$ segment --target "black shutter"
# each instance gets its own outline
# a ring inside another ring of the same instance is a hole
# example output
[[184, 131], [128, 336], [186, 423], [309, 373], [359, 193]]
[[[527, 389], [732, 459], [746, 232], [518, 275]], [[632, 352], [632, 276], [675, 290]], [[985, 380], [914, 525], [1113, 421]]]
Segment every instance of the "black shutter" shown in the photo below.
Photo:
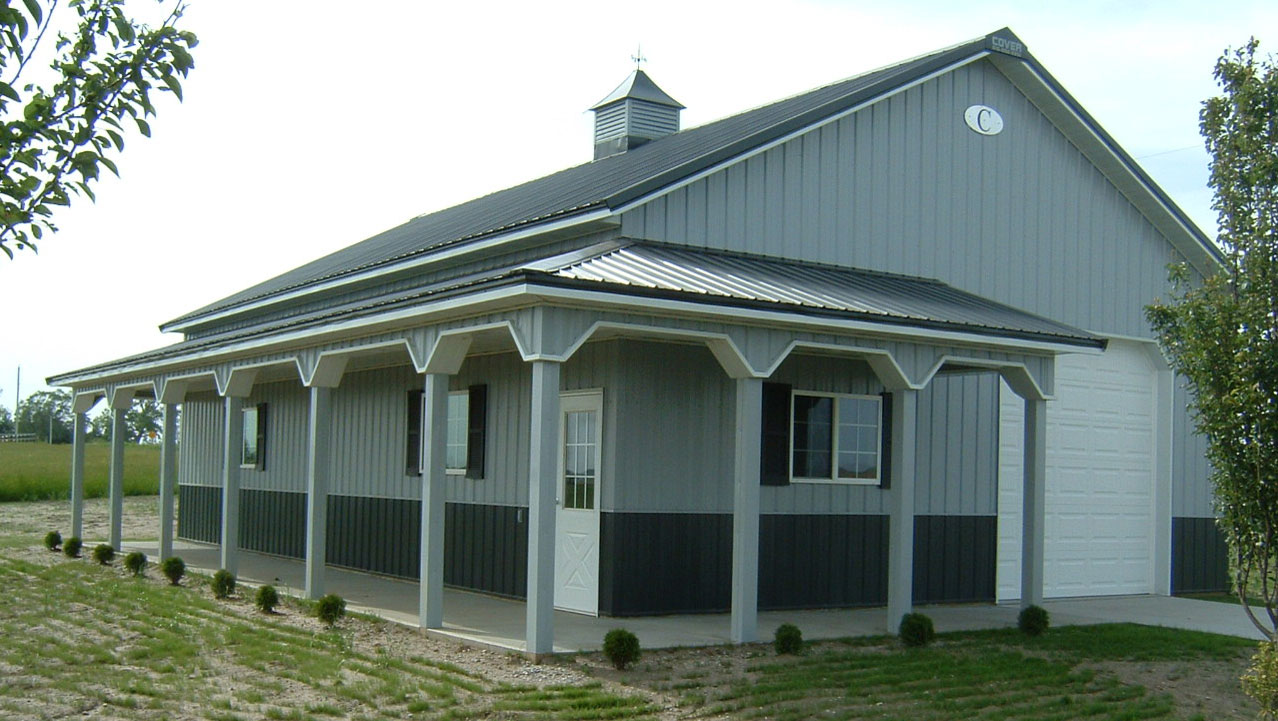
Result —
[[880, 481], [880, 487], [884, 489], [891, 489], [891, 474], [892, 470], [891, 457], [892, 446], [891, 442], [892, 434], [893, 394], [885, 391], [881, 395], [881, 444], [879, 465]]
[[469, 387], [467, 435], [466, 479], [482, 479], [484, 475], [486, 427], [486, 385], [474, 385]]
[[762, 389], [761, 456], [761, 484], [767, 486], [787, 486], [790, 482], [790, 474], [791, 388], [788, 384], [764, 383]]
[[256, 406], [257, 414], [257, 458], [255, 466], [256, 470], [265, 470], [266, 464], [266, 460], [267, 446], [266, 442], [268, 417], [267, 412], [267, 404], [263, 403]]
[[407, 393], [406, 440], [406, 475], [420, 475], [421, 429], [421, 411], [423, 390], [411, 390]]

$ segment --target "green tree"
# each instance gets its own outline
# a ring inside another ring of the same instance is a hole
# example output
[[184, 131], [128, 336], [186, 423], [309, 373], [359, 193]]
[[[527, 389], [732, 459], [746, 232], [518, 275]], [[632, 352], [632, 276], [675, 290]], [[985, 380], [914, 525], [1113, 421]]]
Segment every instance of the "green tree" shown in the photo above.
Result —
[[[125, 442], [157, 442], [162, 438], [163, 428], [163, 406], [153, 399], [140, 399], [135, 401], [125, 415]], [[113, 410], [108, 406], [103, 408], [89, 420], [88, 436], [109, 441], [112, 437], [113, 423]]]
[[[75, 26], [57, 34], [52, 54], [39, 51], [55, 20], [58, 0], [0, 0], [0, 131], [0, 249], [12, 259], [15, 249], [34, 249], [44, 233], [57, 231], [51, 217], [56, 207], [69, 205], [73, 194], [95, 198], [91, 186], [103, 167], [118, 175], [116, 163], [109, 156], [123, 150], [125, 125], [134, 125], [143, 136], [151, 134], [148, 119], [154, 115], [153, 92], [171, 92], [181, 100], [181, 83], [194, 65], [189, 51], [198, 43], [194, 33], [176, 28], [184, 6], [176, 3], [160, 26], [153, 28], [130, 19], [123, 10], [124, 0], [71, 0], [67, 4], [75, 13]], [[26, 78], [37, 55], [43, 55], [53, 72], [51, 82], [42, 87]]]
[[0, 406], [0, 434], [9, 434], [14, 432], [14, 428], [12, 414], [7, 408]]
[[52, 433], [52, 443], [67, 443], [71, 441], [72, 430], [71, 395], [67, 391], [56, 390], [52, 391], [40, 391], [32, 394], [19, 403], [17, 417], [18, 424], [23, 433], [34, 433], [39, 441], [50, 442], [50, 433]]
[[[1148, 318], [1175, 370], [1186, 378], [1191, 390], [1197, 430], [1206, 438], [1219, 525], [1228, 542], [1235, 571], [1234, 585], [1249, 619], [1272, 640], [1278, 640], [1278, 396], [1278, 71], [1273, 58], [1258, 59], [1258, 43], [1253, 39], [1241, 49], [1227, 52], [1216, 63], [1214, 75], [1223, 92], [1203, 103], [1199, 125], [1212, 158], [1209, 183], [1214, 192], [1213, 208], [1217, 211], [1224, 260], [1218, 271], [1198, 279], [1183, 264], [1172, 268], [1173, 291], [1168, 301], [1159, 301], [1147, 308]], [[1250, 598], [1258, 594], [1264, 608], [1253, 608]]]

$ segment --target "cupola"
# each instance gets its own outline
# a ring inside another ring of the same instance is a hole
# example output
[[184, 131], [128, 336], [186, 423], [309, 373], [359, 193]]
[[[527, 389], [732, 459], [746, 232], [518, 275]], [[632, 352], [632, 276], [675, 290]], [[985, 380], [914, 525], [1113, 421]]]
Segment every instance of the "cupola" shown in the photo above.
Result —
[[643, 70], [637, 69], [606, 97], [591, 108], [595, 115], [595, 159], [625, 152], [650, 141], [679, 131], [679, 112], [685, 107], [660, 89]]

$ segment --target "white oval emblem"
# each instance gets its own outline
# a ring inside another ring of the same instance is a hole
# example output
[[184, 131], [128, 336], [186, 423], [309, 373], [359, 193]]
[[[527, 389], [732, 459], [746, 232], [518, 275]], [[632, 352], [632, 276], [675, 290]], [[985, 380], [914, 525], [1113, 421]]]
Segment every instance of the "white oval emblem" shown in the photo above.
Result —
[[964, 114], [965, 123], [974, 131], [983, 135], [997, 135], [1003, 130], [1003, 120], [1001, 116], [994, 108], [983, 105], [974, 105], [967, 108]]

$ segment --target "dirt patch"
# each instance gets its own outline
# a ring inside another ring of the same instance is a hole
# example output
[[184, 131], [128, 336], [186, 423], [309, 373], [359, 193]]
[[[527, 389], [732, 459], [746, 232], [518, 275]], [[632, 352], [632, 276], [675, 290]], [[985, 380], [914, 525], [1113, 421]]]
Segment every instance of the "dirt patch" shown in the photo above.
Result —
[[[47, 532], [56, 530], [65, 537], [70, 536], [71, 514], [69, 500], [18, 503], [0, 503], [0, 535], [8, 536], [31, 535], [37, 544]], [[130, 496], [123, 499], [123, 538], [127, 540], [157, 539], [159, 535], [159, 509], [157, 496]], [[83, 521], [83, 537], [86, 547], [108, 537], [109, 501], [103, 497], [84, 500]]]
[[1238, 679], [1250, 662], [1251, 651], [1241, 652], [1237, 660], [1205, 660], [1162, 662], [1112, 662], [1089, 664], [1082, 667], [1113, 675], [1124, 683], [1143, 686], [1151, 693], [1164, 693], [1172, 696], [1177, 710], [1186, 718], [1199, 713], [1202, 718], [1214, 720], [1255, 719], [1259, 712], [1258, 704], [1244, 694]]

